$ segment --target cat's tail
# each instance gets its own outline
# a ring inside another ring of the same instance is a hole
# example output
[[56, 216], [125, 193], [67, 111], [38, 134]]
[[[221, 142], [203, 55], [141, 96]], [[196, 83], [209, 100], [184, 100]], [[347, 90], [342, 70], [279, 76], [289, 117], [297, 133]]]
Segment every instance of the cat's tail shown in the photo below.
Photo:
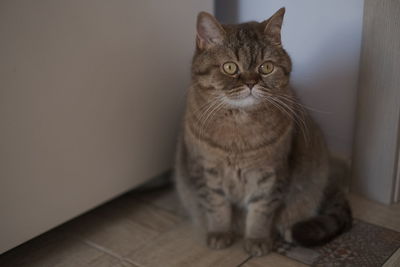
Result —
[[351, 227], [352, 223], [352, 213], [348, 202], [343, 191], [343, 185], [338, 187], [338, 179], [343, 179], [342, 175], [348, 175], [348, 170], [344, 163], [339, 161], [336, 159], [332, 159], [331, 164], [332, 170], [330, 182], [325, 190], [324, 199], [321, 204], [318, 215], [307, 220], [296, 223], [292, 228], [292, 239], [297, 243], [303, 246], [314, 246], [323, 245]]

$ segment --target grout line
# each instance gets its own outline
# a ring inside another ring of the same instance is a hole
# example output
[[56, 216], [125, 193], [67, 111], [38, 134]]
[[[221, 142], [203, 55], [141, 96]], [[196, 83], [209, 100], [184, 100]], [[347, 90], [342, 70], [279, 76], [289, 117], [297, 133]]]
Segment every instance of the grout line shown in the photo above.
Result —
[[240, 267], [244, 265], [246, 263], [253, 258], [252, 256], [248, 256], [245, 260], [235, 267]]
[[100, 251], [117, 259], [120, 261], [128, 263], [133, 265], [134, 266], [138, 266], [133, 261], [128, 258], [121, 256], [118, 254], [104, 247], [93, 242], [89, 240], [81, 239], [81, 241], [91, 247]]

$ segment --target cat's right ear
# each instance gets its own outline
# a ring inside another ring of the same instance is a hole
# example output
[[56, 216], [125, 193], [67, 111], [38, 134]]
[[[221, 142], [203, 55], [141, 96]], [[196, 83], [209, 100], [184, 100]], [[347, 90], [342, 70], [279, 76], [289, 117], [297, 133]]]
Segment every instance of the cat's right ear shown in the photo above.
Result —
[[214, 16], [206, 12], [199, 12], [197, 19], [197, 35], [196, 39], [197, 47], [202, 50], [210, 48], [223, 42], [225, 36], [225, 32], [223, 28], [220, 23], [216, 20]]
[[261, 23], [265, 26], [264, 33], [270, 40], [272, 44], [277, 45], [281, 45], [281, 29], [285, 12], [285, 8], [283, 7], [277, 11], [272, 17]]

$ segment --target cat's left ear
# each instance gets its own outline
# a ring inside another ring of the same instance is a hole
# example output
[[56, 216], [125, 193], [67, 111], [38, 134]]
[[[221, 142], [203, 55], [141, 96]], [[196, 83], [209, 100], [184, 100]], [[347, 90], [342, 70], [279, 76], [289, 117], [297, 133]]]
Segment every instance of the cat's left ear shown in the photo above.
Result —
[[206, 12], [200, 12], [197, 18], [197, 44], [198, 48], [203, 49], [209, 48], [215, 45], [220, 44], [223, 42], [225, 36], [225, 32], [223, 28], [220, 23], [216, 20], [214, 16]]
[[283, 7], [277, 11], [272, 17], [261, 23], [265, 25], [264, 32], [273, 45], [281, 45], [281, 29], [285, 12], [285, 8]]

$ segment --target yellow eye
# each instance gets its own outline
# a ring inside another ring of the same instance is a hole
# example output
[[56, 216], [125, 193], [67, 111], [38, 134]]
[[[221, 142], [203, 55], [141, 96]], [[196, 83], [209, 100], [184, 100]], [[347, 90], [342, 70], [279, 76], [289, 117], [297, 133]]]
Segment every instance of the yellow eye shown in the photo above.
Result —
[[272, 62], [264, 62], [259, 68], [259, 72], [264, 75], [266, 75], [272, 72], [274, 68], [274, 66]]
[[227, 62], [225, 63], [224, 63], [222, 67], [225, 73], [229, 75], [233, 75], [237, 73], [238, 71], [238, 67], [235, 63], [231, 62]]

